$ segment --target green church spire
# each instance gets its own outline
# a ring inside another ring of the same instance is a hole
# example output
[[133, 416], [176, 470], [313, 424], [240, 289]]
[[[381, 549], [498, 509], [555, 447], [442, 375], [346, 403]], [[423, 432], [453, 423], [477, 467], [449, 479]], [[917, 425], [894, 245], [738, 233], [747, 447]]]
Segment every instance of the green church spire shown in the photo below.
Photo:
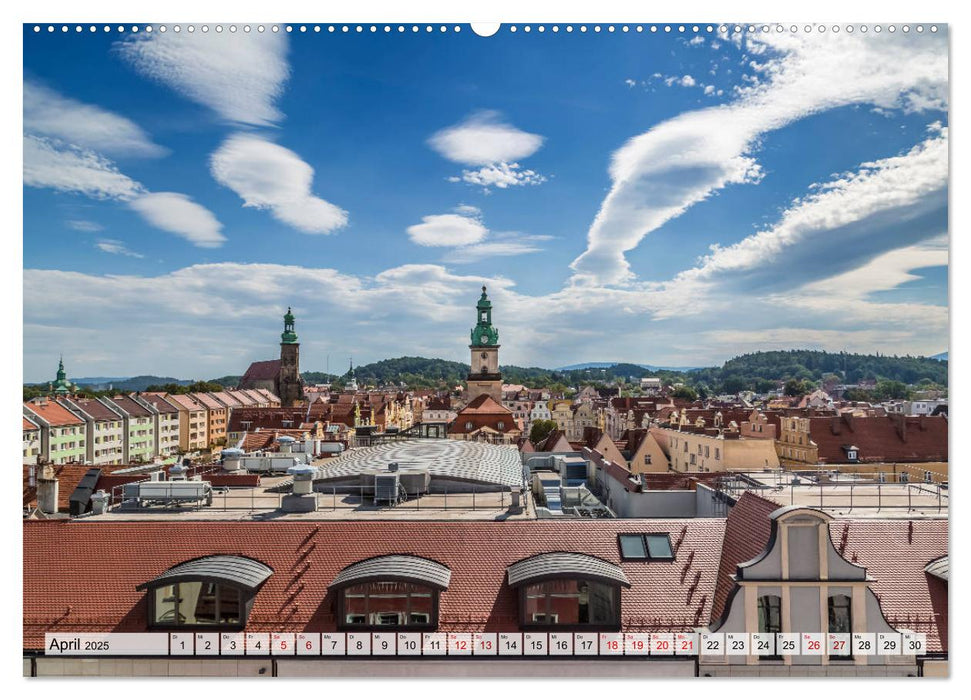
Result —
[[487, 295], [486, 287], [483, 285], [482, 290], [482, 294], [477, 304], [477, 324], [471, 331], [471, 345], [477, 347], [498, 346], [499, 335], [498, 331], [492, 324], [492, 305]]
[[298, 338], [294, 329], [295, 319], [290, 306], [287, 311], [284, 317], [284, 331], [281, 335], [281, 344], [298, 344]]

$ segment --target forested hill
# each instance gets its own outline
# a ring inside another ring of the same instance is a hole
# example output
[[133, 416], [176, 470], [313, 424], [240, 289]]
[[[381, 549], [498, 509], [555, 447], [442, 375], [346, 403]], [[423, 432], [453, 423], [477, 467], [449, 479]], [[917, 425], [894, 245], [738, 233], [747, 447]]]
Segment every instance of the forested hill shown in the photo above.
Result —
[[728, 361], [720, 368], [708, 368], [687, 373], [694, 379], [712, 384], [751, 384], [759, 380], [782, 381], [792, 379], [819, 381], [835, 375], [841, 383], [854, 384], [864, 380], [891, 380], [908, 384], [931, 383], [946, 387], [948, 379], [948, 362], [926, 357], [855, 354], [805, 350], [757, 352], [738, 356]]

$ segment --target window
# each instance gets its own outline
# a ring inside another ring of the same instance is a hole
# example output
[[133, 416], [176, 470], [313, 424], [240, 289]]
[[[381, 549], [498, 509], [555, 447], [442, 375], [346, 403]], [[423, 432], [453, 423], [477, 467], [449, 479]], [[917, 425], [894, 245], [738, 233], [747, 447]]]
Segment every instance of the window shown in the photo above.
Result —
[[706, 458], [709, 457], [709, 446], [706, 445], [704, 449], [704, 455]]
[[499, 421], [497, 424], [497, 427], [499, 431], [504, 430], [505, 426], [504, 422], [503, 421]]
[[620, 623], [618, 586], [584, 579], [557, 579], [524, 586], [522, 596], [522, 626], [553, 626], [618, 628]]
[[645, 465], [650, 465], [652, 462], [652, 456], [649, 454], [644, 456], [644, 461]]
[[715, 450], [715, 458], [716, 460], [720, 459], [720, 448], [716, 447]]
[[472, 430], [473, 428], [473, 423], [470, 421], [469, 421], [465, 423], [465, 429], [468, 430]]
[[932, 472], [930, 471], [925, 470], [924, 473], [924, 481], [927, 483], [931, 483], [933, 479], [932, 478]]
[[[781, 617], [781, 597], [773, 595], [766, 595], [758, 597], [758, 632], [765, 633], [777, 634], [782, 632]], [[759, 659], [777, 659], [781, 657], [776, 654], [771, 655], [763, 654]]]
[[152, 598], [153, 606], [152, 623], [157, 626], [177, 626], [210, 625], [242, 626], [241, 614], [243, 597], [240, 590], [228, 585], [202, 581], [190, 581], [155, 587]]
[[414, 628], [433, 628], [437, 625], [438, 591], [430, 587], [402, 581], [372, 581], [347, 587], [341, 590], [339, 603], [340, 609], [339, 624], [345, 628], [399, 627]]
[[831, 633], [851, 633], [851, 601], [850, 597], [843, 595], [836, 595], [828, 597], [828, 631]]
[[902, 483], [909, 483], [909, 474], [906, 472], [901, 472], [899, 476], [899, 482]]
[[671, 560], [675, 558], [668, 533], [649, 533], [645, 534], [624, 534], [618, 535], [621, 557], [626, 560]]

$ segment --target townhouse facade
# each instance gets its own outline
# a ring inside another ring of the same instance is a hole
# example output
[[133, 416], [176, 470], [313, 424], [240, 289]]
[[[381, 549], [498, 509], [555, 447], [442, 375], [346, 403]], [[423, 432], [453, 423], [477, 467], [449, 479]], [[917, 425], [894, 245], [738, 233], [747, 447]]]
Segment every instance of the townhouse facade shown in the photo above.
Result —
[[205, 407], [187, 394], [169, 394], [162, 397], [178, 409], [179, 415], [179, 447], [181, 452], [187, 453], [205, 450], [209, 447], [207, 411]]
[[74, 397], [61, 397], [57, 402], [83, 419], [86, 425], [86, 452], [85, 461], [93, 465], [118, 464], [125, 462], [125, 444], [124, 421], [122, 414], [108, 403], [93, 399], [86, 399]]
[[86, 458], [86, 425], [83, 419], [55, 401], [44, 397], [25, 402], [23, 406], [24, 415], [34, 423], [40, 426], [40, 449], [36, 461], [55, 464], [65, 464], [71, 462], [83, 462]]
[[41, 451], [41, 426], [36, 422], [23, 415], [23, 464], [28, 465], [36, 465]]
[[229, 409], [212, 394], [206, 393], [193, 393], [189, 395], [206, 408], [208, 441], [210, 446], [224, 446], [226, 442], [226, 435]]
[[150, 462], [159, 454], [155, 430], [155, 417], [149, 409], [129, 396], [117, 396], [112, 399], [101, 399], [104, 403], [113, 407], [120, 412], [124, 420], [123, 430], [124, 440], [124, 462], [129, 463], [139, 463]]
[[738, 432], [713, 428], [708, 429], [686, 426], [678, 429], [661, 426], [651, 426], [650, 432], [665, 450], [671, 470], [682, 472], [758, 471], [766, 469], [778, 469], [779, 459], [772, 440], [741, 437]]
[[149, 410], [152, 415], [156, 438], [158, 457], [167, 458], [179, 453], [179, 414], [178, 409], [159, 395], [155, 394], [133, 394], [132, 399]]

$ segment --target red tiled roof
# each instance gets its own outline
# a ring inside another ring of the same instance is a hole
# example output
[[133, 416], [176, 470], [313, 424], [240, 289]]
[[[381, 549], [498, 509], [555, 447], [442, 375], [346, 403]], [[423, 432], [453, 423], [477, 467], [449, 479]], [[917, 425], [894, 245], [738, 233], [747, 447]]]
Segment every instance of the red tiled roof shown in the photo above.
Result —
[[[71, 463], [62, 465], [51, 465], [58, 482], [58, 510], [63, 511], [69, 510], [69, 498], [89, 469], [101, 469], [103, 475], [131, 466], [126, 464], [116, 465], [86, 465], [78, 463]], [[29, 465], [23, 465], [23, 506], [36, 506], [36, 487], [29, 486]], [[40, 477], [42, 467], [35, 466], [35, 476]]]
[[213, 392], [212, 395], [220, 402], [224, 405], [230, 408], [235, 408], [242, 405], [240, 402], [226, 391], [219, 392]]
[[25, 402], [24, 406], [44, 420], [52, 426], [80, 425], [84, 423], [82, 419], [61, 405], [53, 401], [46, 400], [41, 404], [30, 402]]
[[[86, 523], [46, 521], [24, 521], [23, 603], [25, 648], [41, 649], [46, 631], [70, 630], [128, 632], [146, 631], [146, 594], [135, 588], [176, 564], [192, 558], [220, 553], [241, 555], [261, 561], [275, 571], [256, 596], [246, 631], [335, 631], [334, 595], [326, 590], [341, 569], [366, 558], [395, 553], [410, 554], [435, 560], [452, 569], [450, 587], [440, 595], [440, 631], [518, 631], [518, 596], [506, 583], [506, 567], [521, 559], [549, 551], [576, 551], [599, 557], [620, 566], [633, 586], [622, 589], [622, 628], [629, 631], [684, 630], [708, 623], [724, 521], [709, 519], [488, 522], [195, 522]], [[681, 539], [674, 562], [621, 562], [616, 538], [619, 533], [671, 531], [672, 542]]]
[[[298, 427], [306, 421], [306, 409], [278, 407], [248, 407], [235, 409], [231, 412], [227, 432], [241, 432], [245, 430], [254, 431], [259, 428], [265, 429], [277, 429]], [[284, 421], [289, 421], [289, 426], [284, 426]], [[245, 428], [243, 423], [250, 423]]]
[[835, 547], [847, 559], [867, 568], [867, 574], [875, 580], [870, 586], [880, 601], [884, 615], [893, 627], [927, 634], [927, 647], [930, 652], [947, 651], [947, 619], [948, 607], [947, 584], [924, 571], [927, 564], [948, 553], [948, 520], [943, 518], [927, 520], [880, 520], [876, 519], [836, 520], [830, 523], [830, 535]]
[[169, 394], [166, 398], [169, 402], [181, 409], [185, 409], [191, 411], [201, 411], [205, 410], [205, 406], [202, 405], [194, 399], [189, 394]]
[[747, 490], [731, 510], [727, 518], [724, 544], [722, 549], [711, 619], [718, 621], [724, 612], [724, 607], [735, 584], [732, 578], [736, 572], [738, 564], [748, 561], [762, 552], [769, 539], [771, 526], [768, 515], [779, 508], [778, 504], [765, 499]]
[[39, 425], [38, 425], [29, 419], [25, 416], [23, 418], [23, 430], [28, 431], [39, 430]]
[[279, 377], [281, 365], [281, 360], [275, 359], [276, 360], [258, 361], [251, 364], [244, 374], [239, 383], [241, 387], [246, 383], [252, 381], [274, 381]]
[[859, 448], [858, 459], [864, 462], [893, 462], [948, 461], [948, 420], [946, 416], [908, 417], [897, 415], [881, 417], [843, 416], [836, 417], [810, 417], [810, 437], [818, 447], [818, 460], [828, 463], [838, 463], [847, 461], [844, 446], [851, 445]]
[[258, 403], [250, 394], [241, 390], [235, 390], [228, 392], [230, 395], [240, 403], [240, 405], [245, 407], [254, 406]]
[[226, 408], [223, 404], [213, 397], [205, 393], [198, 392], [190, 394], [190, 396], [199, 403], [211, 410], [225, 410]]
[[479, 414], [510, 416], [514, 415], [511, 411], [497, 402], [490, 396], [486, 394], [481, 394], [474, 399], [457, 414], [460, 418], [465, 416]]

